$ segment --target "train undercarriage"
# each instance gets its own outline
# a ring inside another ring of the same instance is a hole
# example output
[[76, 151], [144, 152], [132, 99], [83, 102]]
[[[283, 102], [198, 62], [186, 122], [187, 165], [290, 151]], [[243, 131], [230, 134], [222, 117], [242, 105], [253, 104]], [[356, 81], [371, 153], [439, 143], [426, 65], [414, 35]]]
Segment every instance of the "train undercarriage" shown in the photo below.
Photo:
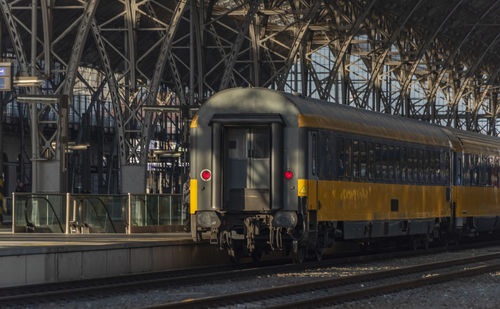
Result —
[[498, 233], [500, 226], [500, 218], [491, 218], [486, 222], [480, 222], [475, 218], [461, 218], [454, 220], [447, 218], [437, 218], [425, 220], [402, 220], [395, 222], [342, 222], [317, 222], [315, 211], [309, 211], [305, 217], [297, 213], [297, 220], [295, 225], [286, 227], [280, 222], [276, 222], [276, 214], [266, 213], [257, 213], [221, 214], [220, 226], [210, 229], [210, 243], [228, 252], [232, 259], [236, 261], [243, 257], [251, 257], [253, 261], [259, 261], [263, 254], [274, 252], [289, 256], [297, 263], [303, 262], [306, 258], [320, 260], [325, 252], [337, 242], [347, 241], [358, 244], [363, 249], [372, 249], [391, 242], [399, 247], [403, 246], [412, 249], [427, 248], [431, 245], [454, 243], [464, 239], [476, 238], [481, 234], [493, 234]]

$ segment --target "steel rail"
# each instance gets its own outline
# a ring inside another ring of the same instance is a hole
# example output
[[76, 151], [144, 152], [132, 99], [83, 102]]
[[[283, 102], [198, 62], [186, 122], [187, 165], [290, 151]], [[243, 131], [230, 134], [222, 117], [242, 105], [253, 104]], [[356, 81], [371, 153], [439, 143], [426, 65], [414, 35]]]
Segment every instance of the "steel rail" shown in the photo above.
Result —
[[433, 276], [412, 280], [404, 281], [396, 283], [367, 288], [344, 293], [337, 294], [324, 297], [316, 298], [293, 302], [272, 306], [265, 306], [266, 309], [304, 308], [332, 304], [336, 304], [356, 300], [362, 298], [375, 296], [405, 290], [431, 285], [466, 277], [475, 276], [494, 271], [500, 270], [500, 263], [495, 263], [495, 264], [479, 266], [474, 268], [443, 274], [438, 274]]
[[[427, 271], [448, 268], [454, 266], [466, 265], [496, 259], [500, 259], [500, 253], [494, 253], [473, 257], [450, 260], [419, 265], [389, 270], [356, 275], [342, 278], [335, 278], [316, 280], [303, 283], [285, 285], [269, 288], [237, 293], [225, 295], [185, 300], [147, 307], [148, 309], [173, 308], [201, 308], [241, 304], [298, 294], [316, 290], [325, 289], [359, 283], [384, 279]], [[378, 291], [378, 293], [400, 289], [414, 287], [409, 280], [408, 282], [380, 287], [380, 290], [375, 288], [359, 290], [352, 292], [339, 295], [337, 300], [334, 295], [330, 297], [318, 298], [318, 303], [313, 303], [314, 300], [308, 299], [307, 300], [279, 305], [270, 308], [290, 308], [315, 305], [337, 301], [354, 299], [357, 297], [363, 297], [365, 293], [374, 293]], [[500, 264], [497, 264], [485, 267], [480, 267], [460, 272], [458, 276], [465, 274], [473, 275], [478, 274], [481, 269], [484, 272], [492, 270], [500, 269]], [[439, 280], [450, 280], [455, 277], [451, 275], [446, 275], [436, 276], [436, 284]], [[431, 276], [424, 281], [415, 280], [420, 286], [426, 283], [433, 282]]]

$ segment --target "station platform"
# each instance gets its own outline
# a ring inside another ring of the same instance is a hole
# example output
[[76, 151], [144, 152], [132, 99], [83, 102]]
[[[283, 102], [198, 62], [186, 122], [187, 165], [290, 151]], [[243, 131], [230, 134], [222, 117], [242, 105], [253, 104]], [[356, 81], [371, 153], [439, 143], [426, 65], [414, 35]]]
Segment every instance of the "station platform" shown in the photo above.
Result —
[[207, 242], [194, 244], [189, 233], [165, 233], [122, 235], [98, 234], [69, 235], [39, 234], [10, 234], [7, 229], [0, 229], [0, 287], [75, 280], [159, 271], [207, 265], [225, 264], [229, 262], [227, 255]]

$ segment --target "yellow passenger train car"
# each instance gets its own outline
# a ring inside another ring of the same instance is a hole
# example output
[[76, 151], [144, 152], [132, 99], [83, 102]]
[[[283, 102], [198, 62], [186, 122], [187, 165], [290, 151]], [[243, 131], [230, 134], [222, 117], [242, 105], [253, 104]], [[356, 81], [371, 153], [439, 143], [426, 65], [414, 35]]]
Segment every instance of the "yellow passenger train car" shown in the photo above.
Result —
[[500, 150], [500, 138], [493, 137], [436, 126], [424, 122], [377, 113], [261, 88], [239, 88], [222, 91], [211, 98], [201, 107], [191, 124], [191, 217], [193, 238], [198, 241], [202, 232], [210, 231], [210, 240], [236, 257], [247, 254], [257, 258], [263, 251], [284, 250], [300, 262], [308, 252], [320, 256], [323, 251], [339, 241], [373, 242], [396, 238], [417, 240], [423, 244], [452, 236], [474, 236], [482, 232], [492, 233], [500, 227], [500, 194], [498, 186]]

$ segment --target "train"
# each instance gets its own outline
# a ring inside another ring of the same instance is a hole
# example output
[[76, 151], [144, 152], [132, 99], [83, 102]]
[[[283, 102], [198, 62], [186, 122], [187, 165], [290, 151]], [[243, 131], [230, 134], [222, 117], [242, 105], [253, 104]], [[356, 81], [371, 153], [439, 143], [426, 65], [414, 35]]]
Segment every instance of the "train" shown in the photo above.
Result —
[[246, 256], [258, 259], [264, 252], [281, 251], [300, 263], [307, 257], [319, 258], [337, 242], [376, 243], [390, 240], [402, 240], [417, 246], [427, 246], [433, 242], [443, 242], [464, 237], [475, 237], [483, 233], [496, 235], [500, 227], [500, 191], [499, 187], [500, 157], [500, 138], [436, 125], [403, 117], [375, 112], [263, 88], [233, 88], [216, 93], [200, 108], [190, 124], [190, 210], [193, 241], [200, 241], [204, 235], [235, 259]]

